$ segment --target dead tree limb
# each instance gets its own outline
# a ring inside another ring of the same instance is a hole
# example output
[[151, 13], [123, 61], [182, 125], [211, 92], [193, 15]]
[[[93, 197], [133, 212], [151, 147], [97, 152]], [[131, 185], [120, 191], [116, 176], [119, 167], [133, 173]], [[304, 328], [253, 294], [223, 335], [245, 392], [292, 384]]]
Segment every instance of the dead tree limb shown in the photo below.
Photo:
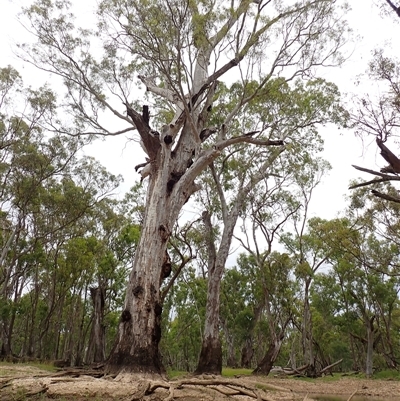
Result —
[[347, 401], [351, 401], [351, 400], [356, 393], [357, 393], [358, 389], [356, 389], [350, 396], [347, 400]]
[[400, 7], [396, 7], [391, 0], [386, 0], [386, 1], [396, 13], [400, 18]]
[[400, 176], [395, 175], [397, 176], [387, 174], [369, 169], [364, 168], [359, 166], [353, 165], [351, 166], [360, 171], [361, 171], [381, 177], [388, 180], [395, 181], [400, 181]]
[[322, 374], [326, 372], [326, 371], [339, 364], [344, 360], [342, 359], [339, 360], [329, 365], [322, 369], [319, 373]]
[[309, 364], [308, 364], [301, 366], [301, 367], [290, 370], [283, 369], [285, 370], [282, 371], [286, 374], [285, 375], [291, 376], [296, 375], [301, 375], [303, 371], [307, 369], [309, 366]]
[[400, 159], [389, 150], [386, 146], [382, 140], [378, 137], [377, 136], [376, 141], [378, 146], [381, 150], [380, 154], [389, 164], [389, 166], [384, 168], [383, 167], [384, 172], [400, 173]]
[[374, 196], [397, 203], [400, 203], [400, 198], [396, 197], [386, 194], [384, 194], [375, 190], [371, 190], [371, 192]]

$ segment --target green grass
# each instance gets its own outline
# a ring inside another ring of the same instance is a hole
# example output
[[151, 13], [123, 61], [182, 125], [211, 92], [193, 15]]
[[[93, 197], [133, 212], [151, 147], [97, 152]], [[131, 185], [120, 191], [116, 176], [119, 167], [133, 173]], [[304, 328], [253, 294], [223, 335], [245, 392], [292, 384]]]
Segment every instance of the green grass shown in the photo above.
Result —
[[[15, 363], [4, 361], [0, 362], [0, 372], [5, 371], [7, 371], [7, 366], [12, 366], [16, 367], [21, 366], [28, 366], [35, 367], [39, 369], [51, 372], [56, 372], [58, 368], [55, 368], [53, 364], [47, 363], [32, 362], [16, 363]], [[4, 368], [6, 369], [1, 369], [2, 366], [6, 367]], [[9, 369], [8, 372], [10, 372]]]
[[[222, 371], [222, 376], [225, 377], [233, 377], [237, 375], [249, 375], [252, 373], [252, 369], [239, 369], [227, 368], [223, 368]], [[183, 377], [189, 374], [189, 373], [185, 371], [169, 370], [168, 369], [167, 374], [167, 375], [169, 379], [174, 379]]]
[[57, 369], [53, 364], [39, 363], [26, 363], [23, 365], [27, 365], [35, 367], [39, 369], [51, 372], [56, 372], [57, 370]]
[[251, 375], [251, 374], [253, 370], [251, 369], [245, 369], [227, 368], [223, 368], [222, 371], [222, 376], [225, 377], [233, 377], [237, 375]]
[[187, 375], [189, 373], [185, 371], [169, 370], [167, 370], [167, 375], [169, 379], [174, 379], [181, 378]]
[[396, 370], [382, 370], [384, 371], [375, 372], [372, 377], [373, 379], [390, 380], [400, 380], [400, 372], [399, 372]]

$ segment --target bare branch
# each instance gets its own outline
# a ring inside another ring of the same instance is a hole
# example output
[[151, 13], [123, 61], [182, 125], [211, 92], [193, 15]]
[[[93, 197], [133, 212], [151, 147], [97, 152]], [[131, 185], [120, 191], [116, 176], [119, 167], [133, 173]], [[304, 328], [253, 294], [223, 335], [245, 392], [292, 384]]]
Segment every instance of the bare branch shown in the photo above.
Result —
[[389, 181], [400, 181], [400, 176], [396, 176], [390, 175], [372, 170], [361, 167], [359, 166], [353, 165], [351, 166], [360, 171], [366, 172], [386, 179]]
[[395, 197], [387, 194], [384, 194], [375, 190], [371, 190], [371, 192], [374, 196], [397, 203], [400, 203], [400, 199], [399, 197]]
[[391, 179], [383, 178], [381, 179], [376, 179], [365, 182], [358, 184], [353, 185], [348, 188], [349, 189], [353, 189], [366, 186], [376, 184], [374, 183], [379, 183], [384, 182], [391, 181]]
[[386, 1], [396, 13], [400, 18], [400, 7], [396, 7], [391, 0], [386, 0]]

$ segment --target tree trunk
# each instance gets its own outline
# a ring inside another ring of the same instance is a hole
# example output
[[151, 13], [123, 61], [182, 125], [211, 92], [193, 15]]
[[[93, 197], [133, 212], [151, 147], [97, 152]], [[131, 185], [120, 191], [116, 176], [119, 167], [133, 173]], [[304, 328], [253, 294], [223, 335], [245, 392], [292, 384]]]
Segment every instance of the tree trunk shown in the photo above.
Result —
[[[218, 191], [220, 196], [223, 212], [224, 229], [218, 251], [216, 252], [214, 241], [210, 215], [208, 211], [203, 212], [203, 219], [208, 235], [207, 245], [209, 254], [207, 299], [205, 325], [202, 347], [197, 368], [194, 374], [200, 374], [204, 373], [213, 374], [221, 374], [222, 370], [222, 351], [219, 332], [220, 286], [231, 244], [234, 230], [240, 212], [243, 207], [247, 194], [260, 179], [255, 178], [246, 187], [242, 182], [239, 188], [237, 188], [238, 194], [229, 212], [222, 191]], [[217, 187], [222, 186], [214, 173], [214, 175]]]
[[93, 306], [93, 320], [92, 325], [86, 358], [86, 362], [87, 364], [104, 362], [105, 358], [105, 336], [104, 315], [105, 293], [105, 289], [102, 286], [98, 287], [90, 287], [90, 295], [92, 300]]
[[311, 283], [312, 278], [310, 277], [306, 279], [305, 290], [304, 311], [303, 322], [302, 341], [304, 361], [308, 365], [307, 372], [307, 376], [312, 377], [316, 377], [315, 357], [313, 347], [312, 323], [311, 310], [309, 300], [309, 291]]
[[264, 357], [258, 364], [256, 369], [251, 373], [256, 374], [268, 375], [274, 364], [278, 356], [285, 336], [285, 332], [287, 324], [288, 324], [289, 320], [287, 320], [279, 334], [279, 335], [274, 334], [272, 340], [269, 345], [268, 349]]
[[205, 327], [201, 351], [197, 368], [195, 374], [209, 373], [210, 374], [221, 374], [222, 368], [222, 351], [221, 342], [219, 336], [219, 314], [220, 304], [219, 299], [221, 278], [213, 273], [214, 269], [209, 272], [208, 285], [208, 293], [206, 309]]
[[251, 338], [248, 338], [245, 343], [245, 344], [242, 349], [241, 356], [241, 367], [243, 368], [247, 368], [247, 369], [251, 368], [251, 362], [253, 357], [254, 351], [252, 344]]
[[[109, 372], [161, 374], [163, 370], [158, 347], [161, 336], [161, 318], [162, 308], [160, 300], [160, 280], [161, 268], [166, 248], [166, 241], [162, 239], [158, 228], [162, 226], [157, 220], [157, 213], [153, 209], [152, 224], [144, 224], [144, 229], [142, 233], [133, 270], [130, 275], [124, 308], [120, 318], [118, 340], [107, 364]], [[148, 251], [151, 243], [151, 252]]]
[[9, 338], [7, 329], [5, 324], [3, 322], [1, 329], [2, 333], [1, 338], [2, 340], [0, 352], [0, 359], [5, 359], [11, 355], [11, 345], [9, 342]]
[[229, 335], [226, 337], [227, 341], [228, 350], [227, 361], [227, 366], [233, 368], [237, 368], [237, 364], [238, 365], [236, 356], [235, 351], [233, 336]]
[[162, 304], [160, 290], [162, 280], [168, 276], [171, 270], [170, 261], [166, 250], [169, 237], [183, 205], [191, 194], [198, 189], [192, 180], [188, 182], [175, 171], [177, 160], [173, 164], [170, 150], [164, 149], [157, 164], [153, 168], [148, 189], [146, 211], [142, 227], [140, 240], [136, 251], [134, 263], [130, 276], [123, 310], [120, 318], [118, 335], [116, 343], [107, 363], [107, 371], [111, 373], [120, 373], [120, 377], [134, 373], [140, 374], [161, 375], [164, 371], [158, 347], [161, 336], [161, 322]]
[[280, 350], [281, 344], [281, 342], [278, 343], [272, 342], [269, 345], [268, 349], [264, 357], [258, 364], [256, 368], [252, 373], [253, 374], [257, 374], [268, 375], [273, 366], [274, 362], [275, 362]]
[[367, 343], [366, 364], [366, 375], [368, 378], [372, 377], [373, 373], [373, 353], [374, 335], [374, 331], [373, 322], [375, 318], [375, 316], [368, 320], [366, 320], [367, 336]]

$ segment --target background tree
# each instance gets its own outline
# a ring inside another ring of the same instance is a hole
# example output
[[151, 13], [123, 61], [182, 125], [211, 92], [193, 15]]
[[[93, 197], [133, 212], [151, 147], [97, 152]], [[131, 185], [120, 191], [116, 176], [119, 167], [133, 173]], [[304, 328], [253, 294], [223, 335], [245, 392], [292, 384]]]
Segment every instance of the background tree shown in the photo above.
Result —
[[[209, 256], [207, 309], [202, 351], [196, 373], [205, 372], [220, 373], [222, 366], [222, 355], [219, 330], [219, 286], [225, 267], [237, 220], [246, 208], [251, 208], [251, 203], [265, 203], [274, 208], [274, 196], [268, 197], [274, 192], [279, 193], [280, 189], [301, 176], [304, 181], [305, 173], [301, 175], [298, 170], [308, 171], [317, 167], [311, 163], [315, 151], [320, 150], [317, 126], [322, 121], [332, 121], [339, 122], [343, 117], [343, 111], [338, 103], [337, 87], [322, 80], [311, 80], [305, 85], [298, 80], [291, 87], [285, 79], [276, 79], [269, 82], [261, 93], [253, 98], [249, 104], [238, 116], [243, 127], [249, 130], [253, 128], [254, 121], [259, 121], [266, 133], [271, 136], [278, 128], [282, 139], [286, 140], [290, 139], [294, 145], [283, 153], [283, 149], [266, 149], [258, 147], [253, 149], [239, 145], [232, 146], [228, 152], [222, 152], [223, 158], [210, 164], [211, 176], [204, 175], [204, 192], [200, 192], [201, 204], [208, 204], [208, 210], [204, 215], [206, 227], [209, 227]], [[216, 102], [217, 110], [215, 120], [225, 108], [231, 108], [240, 101], [242, 90], [239, 84], [234, 84], [227, 94], [221, 93]], [[212, 237], [211, 214], [215, 210], [218, 220], [224, 222], [220, 238]], [[247, 87], [257, 86], [257, 82], [248, 82]]]

